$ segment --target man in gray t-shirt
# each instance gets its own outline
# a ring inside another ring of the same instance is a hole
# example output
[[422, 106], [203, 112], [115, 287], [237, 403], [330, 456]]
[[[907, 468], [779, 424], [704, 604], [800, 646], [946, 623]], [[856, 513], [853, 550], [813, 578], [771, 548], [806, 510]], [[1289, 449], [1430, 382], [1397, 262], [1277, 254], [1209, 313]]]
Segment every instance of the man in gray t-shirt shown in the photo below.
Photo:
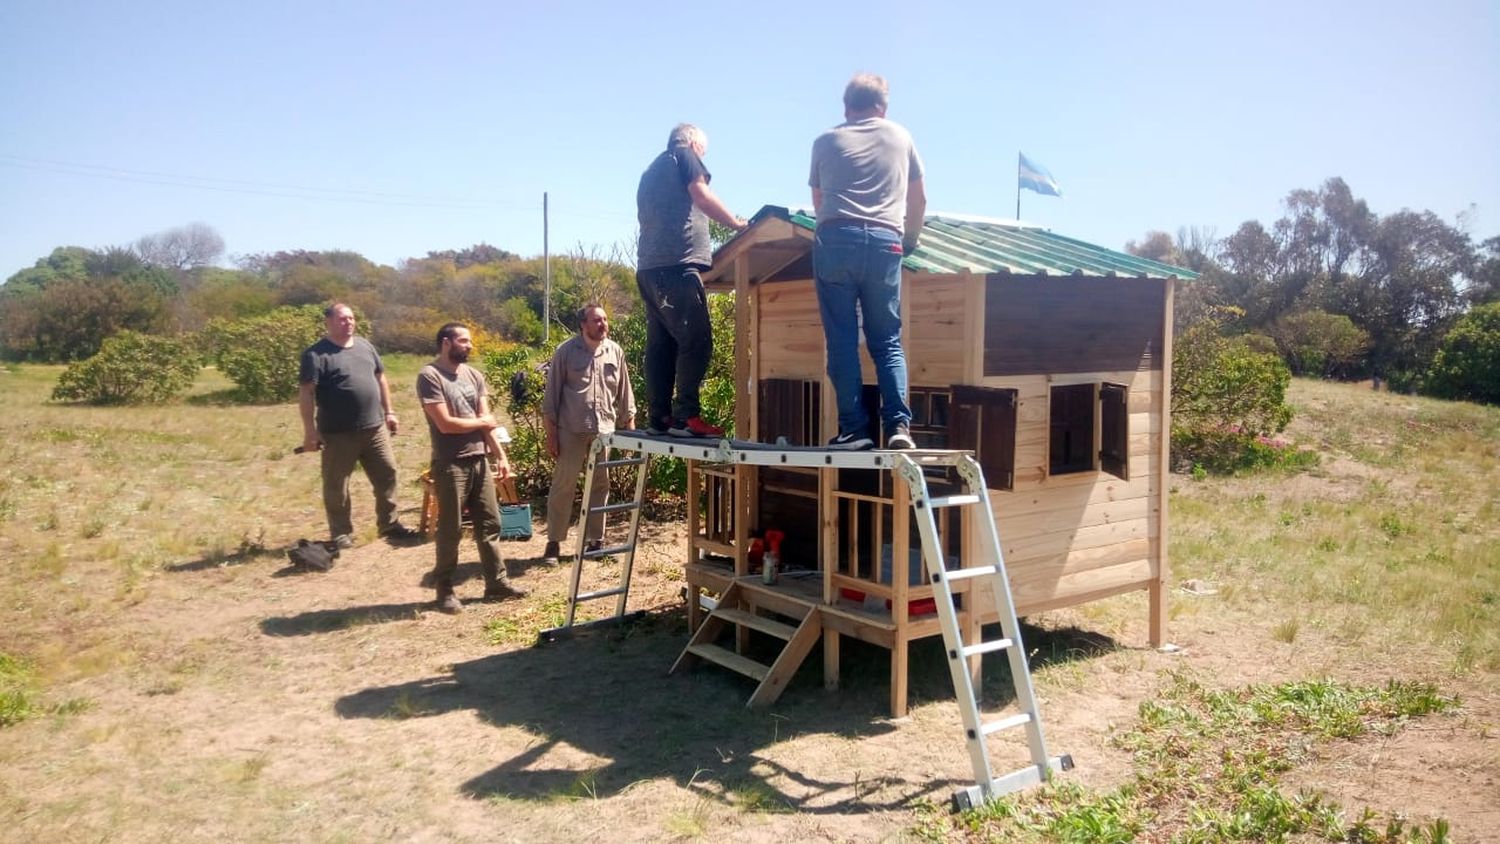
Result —
[[[449, 614], [462, 611], [462, 603], [453, 592], [463, 509], [468, 508], [485, 581], [484, 599], [493, 600], [524, 596], [525, 592], [510, 586], [499, 544], [501, 519], [494, 483], [495, 477], [506, 478], [510, 473], [510, 463], [494, 432], [498, 424], [490, 412], [486, 380], [481, 372], [466, 364], [474, 346], [468, 328], [458, 323], [448, 323], [437, 332], [437, 357], [419, 372], [416, 387], [432, 440], [431, 475], [438, 507], [435, 566], [429, 577], [436, 592], [436, 609]], [[495, 457], [496, 467], [491, 470], [486, 454]]]
[[303, 428], [302, 452], [321, 451], [323, 497], [332, 542], [344, 549], [354, 544], [348, 480], [358, 462], [374, 488], [378, 533], [390, 540], [410, 541], [419, 535], [396, 521], [397, 468], [389, 437], [398, 431], [398, 419], [394, 412], [382, 361], [371, 343], [355, 335], [356, 319], [350, 306], [336, 302], [324, 309], [326, 336], [303, 352], [300, 361], [299, 410]]
[[909, 132], [885, 117], [889, 88], [881, 77], [863, 73], [852, 78], [844, 92], [845, 122], [819, 136], [813, 146], [809, 179], [817, 222], [814, 245], [814, 277], [826, 342], [828, 374], [836, 394], [840, 430], [827, 445], [841, 449], [870, 449], [874, 443], [868, 434], [869, 417], [862, 398], [863, 386], [859, 353], [860, 321], [877, 378], [883, 434], [888, 448], [912, 448], [905, 356], [901, 343], [901, 258], [917, 248], [926, 203], [922, 163]]

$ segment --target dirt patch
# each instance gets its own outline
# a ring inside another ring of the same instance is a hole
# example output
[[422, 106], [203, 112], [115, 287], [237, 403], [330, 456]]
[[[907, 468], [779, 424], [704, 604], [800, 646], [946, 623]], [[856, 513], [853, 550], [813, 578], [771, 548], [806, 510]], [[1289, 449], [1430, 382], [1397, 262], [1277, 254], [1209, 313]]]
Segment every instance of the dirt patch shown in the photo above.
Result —
[[[328, 574], [296, 574], [275, 554], [165, 569], [115, 621], [106, 641], [130, 656], [124, 667], [61, 685], [53, 693], [93, 701], [87, 712], [10, 727], [0, 759], [0, 804], [12, 833], [27, 840], [318, 840], [801, 840], [852, 841], [900, 837], [926, 800], [942, 804], [971, 777], [940, 651], [932, 639], [912, 649], [912, 708], [907, 719], [888, 719], [886, 652], [854, 642], [844, 645], [842, 690], [824, 692], [816, 650], [775, 707], [747, 712], [750, 681], [710, 668], [666, 676], [686, 637], [681, 599], [682, 527], [652, 525], [638, 559], [629, 606], [649, 611], [642, 622], [546, 645], [492, 643], [492, 632], [561, 600], [571, 571], [539, 565], [543, 537], [504, 545], [513, 572], [532, 595], [521, 602], [473, 603], [457, 618], [435, 613], [418, 581], [431, 564], [432, 545], [396, 549], [376, 542], [346, 551]], [[1088, 610], [1052, 613], [1027, 628], [1050, 746], [1078, 762], [1068, 779], [1102, 789], [1128, 781], [1131, 761], [1110, 742], [1171, 671], [1194, 671], [1222, 686], [1287, 679], [1361, 663], [1357, 656], [1304, 636], [1295, 647], [1273, 641], [1262, 618], [1212, 611], [1214, 596], [1176, 599], [1209, 608], [1174, 621], [1175, 654], [1144, 648], [1145, 602], [1131, 595]], [[1480, 840], [1496, 826], [1495, 702], [1473, 682], [1443, 679], [1467, 695], [1464, 716], [1423, 722], [1392, 739], [1331, 746], [1296, 782], [1325, 789], [1351, 806], [1447, 816], [1461, 840]], [[1353, 674], [1422, 677], [1420, 656]], [[996, 768], [1022, 764], [1026, 751], [1019, 738], [997, 741]], [[464, 545], [462, 597], [477, 597], [481, 587], [471, 545]], [[984, 689], [989, 704], [1003, 704], [1008, 688], [991, 667]], [[618, 571], [605, 566], [593, 582], [610, 582]]]

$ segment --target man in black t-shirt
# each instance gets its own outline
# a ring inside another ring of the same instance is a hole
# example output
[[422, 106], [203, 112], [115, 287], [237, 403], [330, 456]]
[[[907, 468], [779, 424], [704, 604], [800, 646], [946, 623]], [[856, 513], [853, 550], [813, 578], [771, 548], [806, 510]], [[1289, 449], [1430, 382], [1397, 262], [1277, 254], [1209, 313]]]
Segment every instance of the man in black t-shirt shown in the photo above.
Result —
[[332, 541], [341, 549], [353, 546], [349, 479], [357, 462], [363, 469], [374, 490], [378, 531], [389, 540], [411, 541], [420, 535], [396, 521], [397, 468], [389, 437], [398, 431], [398, 420], [392, 406], [388, 384], [379, 355], [368, 341], [355, 335], [356, 320], [350, 306], [336, 302], [324, 309], [326, 336], [303, 352], [300, 363], [299, 409], [303, 428], [303, 452], [320, 451], [324, 503]]
[[707, 149], [706, 135], [692, 124], [680, 124], [670, 133], [667, 149], [656, 157], [640, 178], [637, 197], [639, 227], [637, 281], [647, 316], [645, 375], [648, 410], [646, 429], [652, 433], [688, 437], [720, 437], [724, 431], [700, 418], [700, 389], [712, 352], [712, 334], [700, 272], [712, 265], [708, 218], [739, 231], [747, 227], [747, 222], [731, 213], [709, 188], [711, 177], [701, 160]]

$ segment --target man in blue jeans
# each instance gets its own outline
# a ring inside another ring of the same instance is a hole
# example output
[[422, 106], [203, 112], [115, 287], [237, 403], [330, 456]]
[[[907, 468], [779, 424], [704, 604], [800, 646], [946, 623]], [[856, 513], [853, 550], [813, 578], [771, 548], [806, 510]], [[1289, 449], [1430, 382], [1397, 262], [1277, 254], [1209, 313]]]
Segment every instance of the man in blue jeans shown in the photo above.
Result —
[[916, 249], [926, 205], [921, 160], [908, 130], [885, 118], [889, 89], [883, 77], [859, 73], [848, 84], [844, 93], [845, 122], [819, 136], [813, 144], [810, 181], [817, 222], [814, 251], [814, 277], [827, 348], [827, 371], [836, 393], [840, 432], [827, 444], [833, 449], [862, 450], [875, 445], [867, 433], [869, 418], [863, 403], [858, 331], [862, 316], [866, 344], [877, 376], [887, 448], [912, 449], [906, 364], [901, 339], [900, 294], [902, 256]]
[[704, 288], [699, 274], [712, 263], [708, 222], [710, 218], [737, 231], [747, 228], [747, 222], [731, 213], [708, 186], [712, 178], [701, 160], [707, 149], [707, 136], [694, 125], [683, 123], [672, 129], [666, 150], [656, 156], [641, 177], [637, 195], [639, 227], [637, 284], [645, 307], [647, 330], [644, 373], [648, 408], [647, 430], [651, 433], [687, 437], [720, 437], [724, 431], [700, 418], [700, 390], [712, 353], [712, 336]]

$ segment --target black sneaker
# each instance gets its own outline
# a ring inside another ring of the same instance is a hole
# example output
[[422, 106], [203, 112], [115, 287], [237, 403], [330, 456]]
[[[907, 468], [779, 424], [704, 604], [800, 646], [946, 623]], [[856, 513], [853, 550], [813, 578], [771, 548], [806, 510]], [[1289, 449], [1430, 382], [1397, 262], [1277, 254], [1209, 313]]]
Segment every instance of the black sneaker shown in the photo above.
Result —
[[910, 435], [908, 426], [904, 424], [898, 424], [893, 432], [889, 437], [887, 441], [887, 449], [894, 450], [902, 450], [911, 449], [915, 447], [914, 441]]
[[646, 433], [653, 436], [667, 436], [674, 423], [674, 420], [670, 416], [656, 418], [646, 427]]
[[559, 564], [560, 550], [559, 542], [548, 541], [545, 546], [542, 558], [542, 564], [550, 566], [555, 566]]
[[874, 442], [869, 438], [861, 434], [854, 434], [842, 432], [828, 442], [827, 448], [837, 450], [867, 450], [873, 448]]

